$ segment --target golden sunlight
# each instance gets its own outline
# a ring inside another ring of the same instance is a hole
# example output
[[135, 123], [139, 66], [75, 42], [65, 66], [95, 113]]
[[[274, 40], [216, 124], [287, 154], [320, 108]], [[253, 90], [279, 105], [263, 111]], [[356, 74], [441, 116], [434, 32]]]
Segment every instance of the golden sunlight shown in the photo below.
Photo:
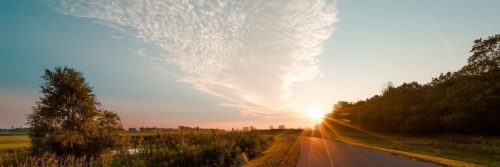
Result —
[[314, 107], [310, 107], [307, 113], [308, 117], [315, 122], [322, 121], [323, 118], [326, 113], [324, 109], [318, 106], [312, 106]]

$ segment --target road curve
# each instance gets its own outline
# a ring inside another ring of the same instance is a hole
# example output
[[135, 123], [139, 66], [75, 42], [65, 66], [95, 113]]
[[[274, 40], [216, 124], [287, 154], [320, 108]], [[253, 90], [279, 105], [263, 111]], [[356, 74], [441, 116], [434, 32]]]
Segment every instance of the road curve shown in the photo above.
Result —
[[297, 162], [297, 167], [420, 167], [435, 166], [435, 165], [421, 161], [413, 160], [388, 154], [374, 151], [335, 141], [311, 137], [301, 137], [301, 149], [298, 161]]

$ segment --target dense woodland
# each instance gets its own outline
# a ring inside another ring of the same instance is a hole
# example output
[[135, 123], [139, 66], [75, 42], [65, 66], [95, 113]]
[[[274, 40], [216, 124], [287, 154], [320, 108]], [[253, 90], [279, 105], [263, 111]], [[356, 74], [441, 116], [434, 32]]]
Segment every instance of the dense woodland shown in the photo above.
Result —
[[387, 132], [410, 133], [447, 133], [470, 134], [487, 134], [500, 135], [500, 34], [484, 39], [475, 40], [467, 64], [456, 72], [449, 72], [432, 79], [431, 83], [421, 84], [416, 82], [404, 83], [398, 86], [388, 85], [381, 93], [365, 100], [354, 102], [341, 101], [334, 105], [333, 112], [333, 117], [349, 120], [353, 124], [366, 129]]

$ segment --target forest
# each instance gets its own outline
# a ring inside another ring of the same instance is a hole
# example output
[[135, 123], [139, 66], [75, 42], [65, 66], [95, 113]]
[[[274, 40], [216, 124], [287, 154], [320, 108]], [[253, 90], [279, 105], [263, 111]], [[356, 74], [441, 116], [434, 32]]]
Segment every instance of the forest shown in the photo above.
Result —
[[500, 135], [500, 37], [500, 33], [485, 39], [478, 39], [474, 41], [467, 63], [459, 71], [443, 73], [428, 83], [422, 84], [415, 82], [404, 83], [396, 87], [389, 82], [381, 94], [355, 102], [339, 101], [333, 107], [332, 116], [338, 118], [365, 129], [383, 132], [408, 133], [421, 133], [434, 134], [438, 133], [459, 134], [475, 134]]

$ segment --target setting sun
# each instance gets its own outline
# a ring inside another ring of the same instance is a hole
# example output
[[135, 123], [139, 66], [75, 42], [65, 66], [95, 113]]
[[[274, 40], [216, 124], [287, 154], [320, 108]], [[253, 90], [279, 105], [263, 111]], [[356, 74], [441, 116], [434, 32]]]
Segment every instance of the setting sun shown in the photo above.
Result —
[[310, 107], [308, 111], [308, 113], [307, 113], [309, 118], [315, 121], [319, 121], [322, 120], [323, 117], [325, 113], [325, 110], [320, 107], [316, 106], [314, 107]]
[[279, 166], [302, 167], [411, 166], [422, 167], [445, 166], [487, 166], [500, 167], [500, 48], [500, 0], [381, 1], [365, 0], [251, 0], [26, 0], [0, 0], [0, 166], [164, 166], [168, 167], [211, 166]]

